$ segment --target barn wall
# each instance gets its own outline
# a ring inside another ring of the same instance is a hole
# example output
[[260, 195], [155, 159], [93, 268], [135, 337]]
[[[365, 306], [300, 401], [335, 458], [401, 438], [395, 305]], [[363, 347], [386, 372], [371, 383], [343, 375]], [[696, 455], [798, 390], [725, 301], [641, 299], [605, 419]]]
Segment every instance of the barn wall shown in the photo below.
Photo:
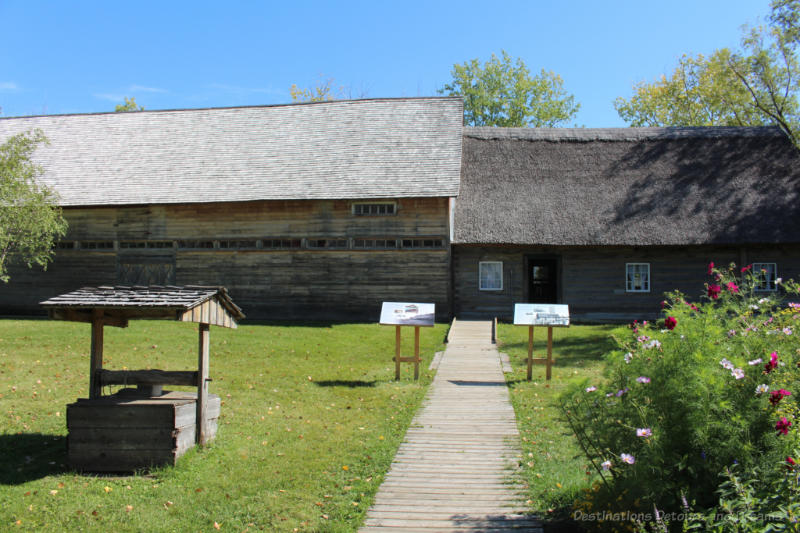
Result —
[[[657, 317], [665, 292], [680, 290], [690, 299], [698, 299], [708, 278], [706, 274], [708, 262], [726, 266], [732, 262], [741, 265], [756, 262], [775, 262], [779, 277], [800, 280], [800, 245], [698, 246], [676, 247], [515, 247], [454, 245], [453, 249], [454, 309], [456, 316], [512, 319], [513, 303], [529, 302], [526, 275], [526, 257], [553, 258], [559, 262], [559, 303], [568, 304], [573, 318], [579, 321], [618, 321]], [[625, 263], [650, 263], [651, 288], [649, 293], [631, 293], [625, 291]], [[479, 291], [478, 286], [478, 265], [480, 261], [503, 261], [503, 291]]]
[[[448, 198], [442, 198], [397, 199], [395, 216], [353, 216], [352, 201], [284, 201], [63, 209], [70, 228], [61, 246], [79, 246], [83, 248], [58, 249], [55, 260], [46, 271], [16, 267], [11, 271], [11, 281], [0, 294], [0, 313], [37, 312], [37, 302], [82, 286], [132, 283], [130, 279], [146, 279], [162, 284], [188, 285], [193, 284], [226, 286], [233, 299], [250, 318], [272, 318], [377, 319], [382, 300], [435, 302], [440, 319], [449, 316], [449, 291], [450, 273]], [[399, 249], [354, 249], [354, 239], [400, 239]], [[314, 239], [345, 239], [346, 249], [312, 249], [306, 245]], [[268, 248], [262, 242], [277, 239], [301, 241], [303, 247], [281, 250]], [[264, 248], [224, 248], [226, 241], [258, 242]], [[191, 242], [213, 243], [214, 248], [190, 248], [182, 243]], [[421, 249], [423, 237], [437, 243]], [[110, 249], [86, 249], [90, 246], [114, 246]]]

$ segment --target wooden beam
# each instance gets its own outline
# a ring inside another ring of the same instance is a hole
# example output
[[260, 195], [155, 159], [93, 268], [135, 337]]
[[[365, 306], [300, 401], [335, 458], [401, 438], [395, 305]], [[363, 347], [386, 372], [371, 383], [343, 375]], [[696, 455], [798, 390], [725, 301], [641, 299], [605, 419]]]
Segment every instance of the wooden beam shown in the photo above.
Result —
[[103, 370], [99, 370], [99, 381], [101, 386], [108, 385], [156, 385], [160, 384], [171, 385], [193, 386], [198, 383], [198, 371], [167, 371], [156, 369], [150, 370], [125, 370], [119, 371]]
[[396, 328], [396, 333], [395, 368], [395, 379], [398, 380], [400, 379], [400, 362], [401, 356], [400, 357], [401, 349], [401, 326], [397, 325]]
[[419, 364], [420, 360], [419, 356], [420, 346], [420, 327], [415, 325], [414, 332], [415, 337], [414, 354], [414, 381], [418, 380], [419, 376]]
[[[51, 319], [70, 321], [91, 323], [94, 319], [93, 310], [83, 309], [68, 309], [49, 309], [48, 314]], [[103, 319], [104, 325], [124, 328], [128, 326], [128, 320], [120, 317], [110, 316], [100, 309], [103, 314]]]
[[103, 330], [104, 326], [103, 315], [103, 311], [95, 308], [92, 312], [91, 339], [90, 372], [89, 399], [95, 399], [100, 398], [102, 394], [102, 386], [98, 379], [100, 370], [102, 370], [103, 346]]
[[196, 420], [196, 440], [199, 445], [205, 445], [207, 437], [206, 419], [208, 398], [209, 356], [209, 334], [210, 326], [206, 323], [200, 323], [199, 328], [198, 360], [197, 385]]

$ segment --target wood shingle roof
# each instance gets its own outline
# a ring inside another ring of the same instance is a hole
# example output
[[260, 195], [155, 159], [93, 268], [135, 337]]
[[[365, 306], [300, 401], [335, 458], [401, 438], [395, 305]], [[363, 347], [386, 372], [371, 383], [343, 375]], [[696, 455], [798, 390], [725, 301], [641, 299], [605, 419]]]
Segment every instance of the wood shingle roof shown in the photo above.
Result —
[[449, 97], [356, 100], [273, 106], [0, 118], [0, 142], [15, 134], [39, 127], [51, 142], [38, 148], [33, 157], [45, 168], [42, 181], [59, 192], [61, 206], [115, 205], [297, 199], [329, 199], [457, 196], [459, 185], [463, 111], [461, 99]]

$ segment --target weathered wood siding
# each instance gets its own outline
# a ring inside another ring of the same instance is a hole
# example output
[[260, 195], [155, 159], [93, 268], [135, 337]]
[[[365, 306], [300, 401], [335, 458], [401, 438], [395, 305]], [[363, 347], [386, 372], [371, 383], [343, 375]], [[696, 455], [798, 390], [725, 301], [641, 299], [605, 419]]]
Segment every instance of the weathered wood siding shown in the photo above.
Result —
[[[249, 318], [272, 318], [377, 319], [382, 300], [435, 302], [440, 319], [449, 316], [450, 252], [449, 200], [445, 198], [416, 198], [412, 199], [386, 199], [396, 203], [396, 214], [387, 216], [353, 216], [353, 200], [277, 201], [64, 209], [70, 227], [64, 242], [113, 242], [114, 249], [59, 249], [47, 271], [15, 267], [11, 272], [11, 282], [0, 289], [0, 313], [35, 312], [39, 301], [83, 286], [124, 284], [138, 264], [147, 266], [150, 276], [160, 274], [159, 283], [179, 285], [223, 285]], [[273, 239], [338, 239], [347, 239], [347, 249], [294, 248], [285, 250], [223, 248], [225, 240], [257, 241]], [[354, 239], [436, 239], [442, 246], [420, 249], [354, 249]], [[181, 241], [216, 241], [213, 249], [180, 248]], [[124, 247], [135, 241], [160, 242], [159, 248]]]
[[[512, 318], [513, 304], [529, 301], [526, 274], [526, 257], [558, 259], [559, 303], [568, 304], [573, 319], [587, 321], [614, 321], [658, 317], [665, 292], [680, 290], [691, 299], [699, 298], [707, 280], [707, 264], [712, 261], [719, 266], [725, 266], [732, 262], [741, 265], [757, 262], [772, 262], [777, 264], [777, 275], [785, 279], [800, 279], [800, 245], [697, 246], [677, 247], [516, 247], [455, 245], [453, 249], [454, 306], [455, 316]], [[479, 261], [503, 261], [503, 291], [479, 291], [478, 286]], [[648, 293], [625, 292], [625, 273], [626, 263], [650, 263], [650, 288]]]

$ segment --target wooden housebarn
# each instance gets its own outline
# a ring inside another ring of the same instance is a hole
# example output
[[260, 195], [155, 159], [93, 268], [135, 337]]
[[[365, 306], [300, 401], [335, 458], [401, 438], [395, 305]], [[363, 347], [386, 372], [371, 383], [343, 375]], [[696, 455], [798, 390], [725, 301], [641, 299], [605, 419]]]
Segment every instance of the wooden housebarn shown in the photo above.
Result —
[[0, 139], [37, 127], [51, 140], [34, 154], [45, 170], [43, 180], [58, 191], [69, 228], [46, 272], [17, 267], [0, 291], [0, 313], [39, 312], [37, 302], [86, 285], [223, 285], [250, 318], [378, 319], [381, 301], [435, 302], [439, 320], [452, 316], [509, 318], [515, 302], [569, 303], [573, 320], [624, 320], [658, 314], [664, 291], [679, 289], [692, 296], [700, 293], [708, 262], [751, 264], [768, 272], [763, 291], [774, 290], [777, 277], [800, 278], [800, 152], [775, 128], [655, 128], [569, 129], [463, 128], [463, 105], [459, 98], [400, 98], [253, 107], [9, 118], [0, 119]]
[[38, 301], [88, 285], [223, 285], [251, 318], [299, 318], [376, 319], [384, 299], [434, 302], [444, 319], [450, 307], [450, 246], [453, 197], [457, 196], [461, 166], [462, 102], [456, 98], [407, 98], [256, 107], [28, 117], [0, 119], [0, 139], [35, 128], [42, 129], [51, 144], [39, 147], [34, 155], [44, 170], [43, 181], [57, 191], [70, 230], [58, 246], [55, 259], [45, 272], [18, 267], [11, 272], [11, 282], [0, 289], [0, 313], [36, 312]]
[[708, 263], [752, 265], [756, 271], [767, 270], [761, 289], [767, 294], [774, 290], [777, 277], [800, 279], [800, 153], [781, 132], [772, 128], [715, 128], [538, 129], [464, 128], [461, 188], [456, 205], [453, 243], [454, 311], [457, 316], [510, 317], [514, 302], [553, 302], [569, 304], [573, 320], [625, 320], [657, 316], [665, 292], [678, 289], [694, 299], [702, 293]]

